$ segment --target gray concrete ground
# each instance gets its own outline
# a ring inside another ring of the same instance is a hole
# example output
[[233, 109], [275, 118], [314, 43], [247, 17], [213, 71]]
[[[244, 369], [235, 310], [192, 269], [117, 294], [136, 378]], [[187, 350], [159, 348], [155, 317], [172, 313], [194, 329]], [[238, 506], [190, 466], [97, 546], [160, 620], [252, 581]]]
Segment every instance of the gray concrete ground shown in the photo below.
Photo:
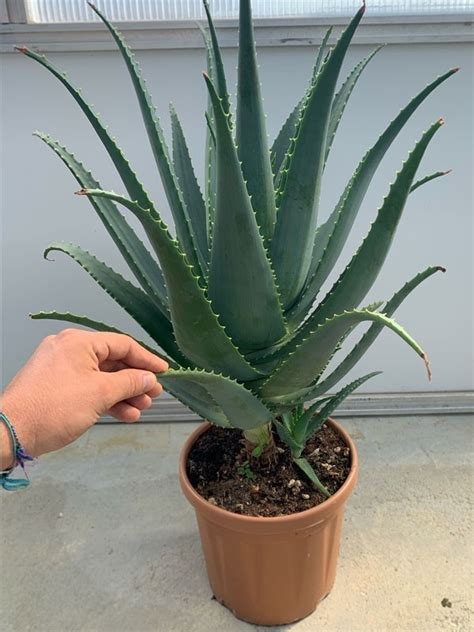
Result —
[[[63, 452], [43, 457], [31, 473], [32, 484], [28, 490], [1, 494], [1, 601], [0, 628], [4, 631], [64, 632], [240, 632], [263, 629], [235, 620], [229, 612], [211, 599], [192, 510], [180, 494], [176, 470], [179, 448], [195, 424], [99, 426]], [[323, 630], [329, 632], [425, 632], [474, 630], [472, 611], [472, 481], [471, 458], [473, 443], [472, 416], [360, 419], [344, 422], [358, 444], [361, 460], [361, 480], [348, 506], [337, 581], [332, 593], [311, 617], [297, 624], [273, 629], [298, 631]]]

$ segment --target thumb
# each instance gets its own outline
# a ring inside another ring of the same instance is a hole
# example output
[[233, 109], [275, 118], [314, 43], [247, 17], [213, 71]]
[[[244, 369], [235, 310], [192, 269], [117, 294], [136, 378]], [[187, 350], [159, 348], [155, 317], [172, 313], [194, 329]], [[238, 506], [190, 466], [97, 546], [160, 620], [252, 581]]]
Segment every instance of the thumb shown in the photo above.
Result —
[[119, 402], [147, 393], [155, 386], [157, 381], [154, 373], [136, 369], [124, 369], [110, 373], [103, 373], [106, 386], [106, 401], [104, 403], [107, 410]]

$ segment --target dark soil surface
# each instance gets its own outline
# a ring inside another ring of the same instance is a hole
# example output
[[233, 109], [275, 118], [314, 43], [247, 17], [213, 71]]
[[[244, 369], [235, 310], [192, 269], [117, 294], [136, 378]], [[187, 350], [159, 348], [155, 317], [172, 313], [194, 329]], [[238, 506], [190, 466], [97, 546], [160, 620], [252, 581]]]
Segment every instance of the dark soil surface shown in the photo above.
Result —
[[[292, 463], [290, 451], [280, 440], [278, 436], [274, 436], [276, 447], [274, 458], [266, 462], [248, 455], [242, 433], [238, 430], [213, 426], [202, 434], [192, 448], [188, 456], [187, 471], [190, 482], [199, 494], [215, 505], [232, 512], [252, 516], [274, 517], [303, 511], [322, 503], [326, 498], [322, 493], [315, 489], [300, 469]], [[342, 439], [330, 426], [325, 424], [307, 444], [304, 454], [313, 467], [319, 479], [332, 494], [342, 486], [350, 471], [350, 451]]]

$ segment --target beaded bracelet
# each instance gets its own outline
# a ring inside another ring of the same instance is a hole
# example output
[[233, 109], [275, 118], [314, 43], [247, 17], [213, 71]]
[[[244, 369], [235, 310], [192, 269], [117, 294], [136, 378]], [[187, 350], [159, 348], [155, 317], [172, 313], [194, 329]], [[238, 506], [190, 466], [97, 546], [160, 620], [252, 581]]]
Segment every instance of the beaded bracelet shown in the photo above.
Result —
[[[9, 432], [12, 442], [13, 448], [14, 464], [8, 469], [0, 472], [0, 486], [7, 491], [12, 491], [18, 488], [28, 486], [30, 482], [25, 467], [25, 462], [32, 461], [35, 459], [27, 454], [20, 442], [13, 426], [6, 415], [2, 412], [0, 412], [0, 422], [3, 422]], [[22, 468], [25, 478], [23, 479], [13, 479], [8, 477], [18, 465]]]

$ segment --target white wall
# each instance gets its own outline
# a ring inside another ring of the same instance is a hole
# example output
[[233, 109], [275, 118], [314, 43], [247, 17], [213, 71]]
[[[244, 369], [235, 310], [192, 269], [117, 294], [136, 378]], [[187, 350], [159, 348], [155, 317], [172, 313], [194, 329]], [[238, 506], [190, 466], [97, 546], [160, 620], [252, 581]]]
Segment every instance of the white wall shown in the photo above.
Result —
[[[382, 368], [385, 374], [367, 385], [367, 391], [390, 391], [455, 390], [472, 388], [473, 209], [472, 48], [469, 44], [427, 44], [408, 46], [388, 46], [371, 62], [358, 86], [342, 122], [324, 184], [322, 214], [327, 215], [363, 153], [405, 103], [430, 80], [455, 65], [463, 69], [435, 92], [413, 117], [383, 163], [362, 208], [338, 272], [363, 237], [397, 169], [423, 130], [441, 115], [447, 120], [427, 152], [419, 175], [451, 167], [454, 173], [421, 189], [411, 197], [386, 265], [367, 300], [387, 298], [408, 279], [431, 263], [446, 265], [448, 273], [429, 279], [398, 311], [395, 317], [419, 340], [431, 356], [434, 378], [429, 386], [420, 359], [390, 332], [384, 332], [353, 374]], [[102, 147], [70, 96], [42, 67], [18, 54], [2, 55], [3, 186], [2, 191], [2, 339], [3, 383], [8, 382], [44, 335], [62, 329], [62, 323], [29, 321], [28, 312], [53, 308], [87, 314], [139, 333], [137, 328], [73, 261], [58, 254], [54, 263], [42, 260], [42, 249], [55, 239], [75, 241], [118, 269], [126, 271], [115, 248], [86, 199], [74, 196], [76, 182], [53, 152], [30, 134], [35, 129], [46, 131], [62, 142], [89, 166], [105, 188], [124, 191]], [[163, 212], [169, 219], [130, 83], [117, 53], [50, 53], [51, 61], [65, 68], [103, 115]], [[198, 172], [203, 172], [204, 111], [205, 93], [201, 72], [204, 67], [204, 51], [145, 51], [138, 54], [165, 127], [168, 131], [167, 103], [172, 100], [181, 116]], [[304, 88], [315, 50], [310, 47], [263, 49], [259, 57], [270, 133], [272, 137]], [[235, 79], [235, 50], [224, 51], [232, 85]], [[370, 50], [364, 46], [354, 46], [349, 54], [348, 67]]]

